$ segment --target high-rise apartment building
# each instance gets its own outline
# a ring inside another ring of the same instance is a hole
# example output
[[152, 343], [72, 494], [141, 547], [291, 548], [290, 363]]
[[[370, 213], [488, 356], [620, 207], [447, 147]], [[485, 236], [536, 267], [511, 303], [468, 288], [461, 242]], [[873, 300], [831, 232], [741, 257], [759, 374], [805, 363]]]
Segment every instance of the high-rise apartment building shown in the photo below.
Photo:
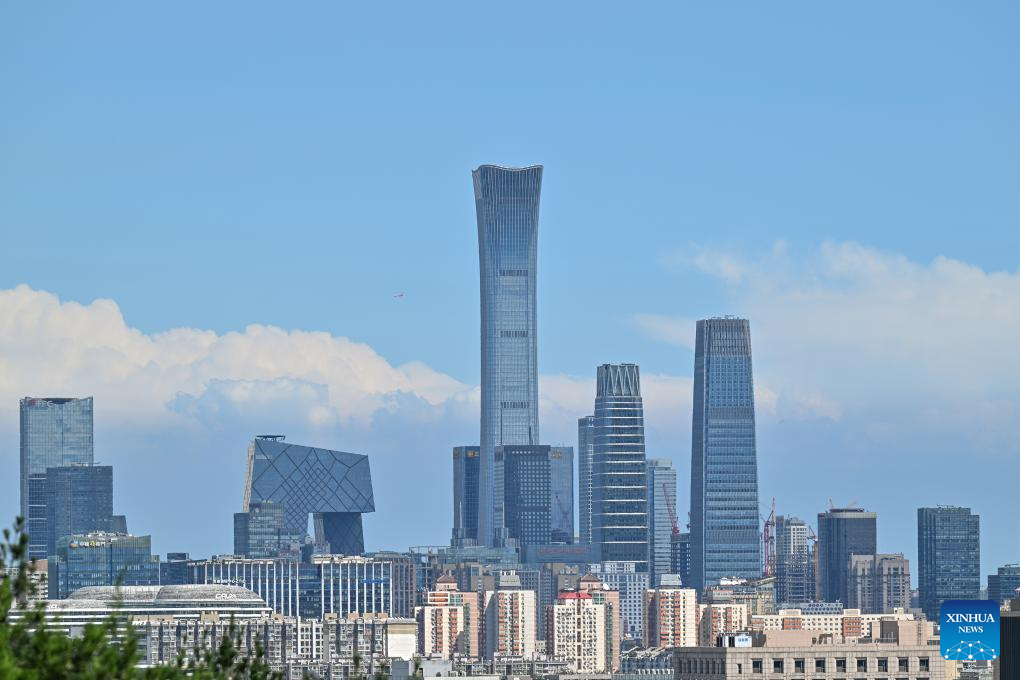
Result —
[[47, 555], [55, 555], [57, 540], [66, 536], [86, 534], [92, 532], [112, 532], [113, 497], [112, 467], [96, 465], [73, 465], [47, 468], [45, 475], [47, 484]]
[[848, 600], [847, 589], [850, 556], [854, 554], [873, 555], [877, 553], [877, 514], [860, 508], [833, 508], [826, 512], [818, 514], [817, 533], [818, 599], [825, 602], [839, 602], [846, 604]]
[[578, 519], [580, 542], [588, 545], [592, 544], [593, 538], [592, 522], [593, 512], [593, 488], [594, 442], [595, 420], [594, 416], [586, 416], [578, 419], [578, 477], [579, 515]]
[[657, 587], [661, 578], [666, 575], [678, 573], [672, 570], [673, 526], [675, 519], [677, 476], [670, 459], [652, 459], [647, 461], [647, 491], [649, 527], [649, 561], [650, 583], [652, 588]]
[[813, 538], [813, 533], [805, 522], [799, 518], [780, 515], [775, 520], [776, 559], [776, 598], [778, 603], [801, 603], [815, 600], [815, 575], [813, 567], [814, 561], [809, 538]]
[[653, 647], [668, 648], [694, 646], [698, 645], [698, 624], [699, 614], [696, 590], [683, 587], [677, 575], [665, 575], [657, 587], [646, 591], [645, 608], [644, 641], [645, 647]]
[[93, 398], [37, 398], [25, 397], [20, 402], [20, 484], [21, 516], [25, 518], [29, 540], [29, 558], [46, 559], [50, 542], [47, 528], [49, 488], [45, 474], [48, 468], [76, 465], [91, 465], [94, 461], [93, 416]]
[[473, 171], [480, 265], [481, 337], [481, 415], [479, 513], [479, 543], [495, 545], [500, 518], [504, 516], [501, 487], [496, 483], [495, 448], [501, 445], [539, 444], [536, 295], [537, 243], [542, 167], [511, 168], [483, 164]]
[[452, 536], [454, 543], [478, 541], [478, 515], [480, 468], [480, 451], [478, 446], [459, 446], [453, 448], [453, 459], [454, 519]]
[[619, 599], [620, 625], [618, 635], [622, 638], [642, 639], [643, 635], [645, 591], [649, 588], [648, 573], [639, 571], [637, 562], [604, 562], [589, 565], [590, 574], [600, 580], [604, 588], [617, 592]]
[[978, 599], [980, 588], [980, 517], [972, 513], [970, 508], [951, 506], [918, 508], [918, 580], [921, 608], [930, 620], [938, 620], [940, 605], [947, 599]]
[[606, 653], [606, 668], [612, 672], [617, 672], [621, 667], [621, 642], [624, 628], [621, 611], [620, 592], [603, 584], [601, 580], [593, 574], [589, 573], [579, 579], [577, 585], [576, 592], [590, 594], [594, 603], [604, 605], [606, 620], [605, 626], [607, 642]]
[[759, 578], [761, 574], [756, 442], [751, 343], [748, 320], [726, 317], [698, 321], [696, 336], [692, 438], [691, 490], [691, 586], [700, 591], [726, 577]]
[[855, 554], [850, 557], [847, 590], [848, 597], [846, 607], [859, 609], [862, 613], [873, 614], [889, 613], [898, 608], [905, 610], [910, 609], [911, 588], [909, 561], [901, 554], [859, 555]]
[[648, 572], [648, 534], [649, 528], [643, 407], [640, 389], [639, 367], [634, 364], [605, 364], [598, 367], [595, 410], [593, 489], [593, 541], [601, 562], [619, 561], [633, 563], [639, 572]]
[[479, 594], [475, 592], [464, 592], [459, 590], [456, 579], [448, 575], [443, 575], [436, 580], [435, 590], [426, 593], [424, 605], [416, 608], [416, 616], [418, 624], [418, 651], [427, 658], [451, 659], [455, 656], [477, 658], [481, 656], [480, 641], [481, 628]]
[[715, 646], [718, 637], [722, 635], [730, 635], [747, 630], [750, 618], [749, 608], [747, 604], [739, 603], [707, 603], [699, 605], [699, 624], [698, 628], [699, 646]]
[[537, 603], [535, 591], [522, 589], [519, 581], [513, 573], [501, 577], [496, 590], [486, 591], [483, 596], [484, 638], [484, 650], [487, 658], [500, 657], [520, 657], [526, 659], [533, 659], [536, 652]]
[[247, 472], [242, 512], [250, 512], [252, 504], [269, 501], [283, 506], [287, 533], [306, 536], [309, 514], [314, 514], [317, 543], [329, 545], [333, 554], [358, 555], [364, 552], [362, 513], [374, 512], [374, 501], [368, 456], [357, 454], [290, 444], [280, 435], [257, 436], [248, 447]]
[[555, 603], [547, 607], [546, 654], [556, 660], [567, 661], [574, 672], [585, 674], [603, 673], [607, 671], [608, 646], [606, 604], [597, 602], [589, 592], [561, 592]]

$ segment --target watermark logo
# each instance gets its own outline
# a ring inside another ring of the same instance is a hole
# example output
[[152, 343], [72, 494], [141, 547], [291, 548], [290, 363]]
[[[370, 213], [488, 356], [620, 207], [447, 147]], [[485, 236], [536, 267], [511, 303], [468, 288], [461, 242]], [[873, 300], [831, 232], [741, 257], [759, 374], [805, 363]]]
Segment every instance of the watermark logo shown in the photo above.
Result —
[[993, 660], [997, 658], [1000, 644], [999, 607], [997, 602], [985, 600], [946, 600], [940, 608], [940, 651], [945, 660]]

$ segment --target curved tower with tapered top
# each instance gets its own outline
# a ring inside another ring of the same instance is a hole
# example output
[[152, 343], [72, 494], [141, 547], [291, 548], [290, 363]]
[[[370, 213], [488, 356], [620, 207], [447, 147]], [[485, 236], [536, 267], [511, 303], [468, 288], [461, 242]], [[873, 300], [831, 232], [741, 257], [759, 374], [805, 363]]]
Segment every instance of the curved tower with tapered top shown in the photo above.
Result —
[[473, 171], [479, 247], [481, 308], [481, 417], [478, 520], [478, 542], [492, 546], [503, 523], [503, 486], [495, 450], [498, 445], [539, 444], [536, 330], [537, 326], [536, 299], [537, 238], [542, 172], [542, 165], [516, 169], [484, 164]]

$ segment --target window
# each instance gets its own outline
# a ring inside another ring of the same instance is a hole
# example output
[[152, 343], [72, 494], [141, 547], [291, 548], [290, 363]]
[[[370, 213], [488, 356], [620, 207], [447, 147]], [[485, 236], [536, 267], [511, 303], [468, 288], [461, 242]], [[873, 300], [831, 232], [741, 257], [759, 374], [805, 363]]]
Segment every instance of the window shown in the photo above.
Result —
[[825, 672], [826, 668], [826, 659], [815, 659], [815, 672]]
[[857, 672], [868, 672], [868, 662], [867, 658], [856, 658], [856, 666]]
[[763, 673], [763, 659], [752, 659], [752, 673], [759, 674]]
[[773, 672], [780, 673], [784, 672], [784, 659], [773, 659]]
[[794, 659], [794, 673], [798, 673], [802, 674], [805, 673], [805, 659]]
[[909, 672], [909, 658], [898, 658], [898, 672]]
[[877, 658], [877, 668], [879, 672], [888, 672], [888, 660], [885, 658]]
[[836, 670], [837, 673], [845, 673], [847, 670], [847, 660], [844, 658], [838, 658], [835, 660]]
[[919, 660], [919, 670], [925, 672], [929, 671], [929, 657], [920, 657]]

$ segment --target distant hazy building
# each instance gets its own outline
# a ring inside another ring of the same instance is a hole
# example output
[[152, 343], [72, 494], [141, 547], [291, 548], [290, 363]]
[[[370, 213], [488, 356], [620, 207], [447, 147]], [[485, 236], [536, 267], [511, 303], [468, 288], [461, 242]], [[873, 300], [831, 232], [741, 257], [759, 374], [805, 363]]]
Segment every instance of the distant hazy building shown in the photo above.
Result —
[[921, 608], [930, 620], [938, 620], [940, 607], [943, 601], [949, 599], [978, 599], [980, 588], [980, 518], [968, 508], [952, 506], [918, 508], [918, 580]]
[[578, 419], [578, 477], [579, 515], [578, 520], [580, 541], [584, 544], [592, 544], [593, 491], [594, 439], [595, 420], [594, 416], [586, 416]]
[[999, 567], [996, 574], [989, 574], [988, 579], [988, 599], [1003, 604], [1012, 599], [1020, 598], [1020, 565], [1012, 564]]
[[560, 592], [556, 602], [548, 607], [546, 638], [546, 654], [554, 659], [567, 661], [576, 673], [607, 673], [608, 641], [606, 630], [606, 605], [596, 601], [589, 592]]
[[695, 356], [691, 478], [691, 586], [700, 591], [726, 577], [756, 578], [761, 576], [761, 562], [754, 399], [750, 330], [748, 320], [727, 317], [702, 320], [697, 322]]
[[55, 554], [56, 545], [59, 538], [99, 531], [112, 532], [113, 502], [112, 466], [94, 465], [72, 465], [47, 468], [45, 475], [47, 484], [47, 555]]
[[268, 558], [275, 557], [285, 552], [300, 552], [300, 546], [303, 542], [306, 531], [295, 531], [288, 527], [283, 505], [270, 501], [250, 502], [248, 512], [234, 513], [234, 554], [255, 558]]
[[589, 565], [590, 572], [602, 582], [603, 587], [619, 592], [619, 607], [621, 622], [620, 637], [625, 638], [642, 639], [643, 635], [645, 591], [649, 588], [648, 573], [639, 571], [639, 564], [632, 562], [604, 562]]
[[809, 539], [812, 533], [808, 525], [798, 518], [780, 515], [776, 517], [775, 528], [776, 552], [776, 598], [779, 603], [808, 602], [816, 600], [814, 562]]
[[724, 578], [717, 584], [707, 587], [703, 593], [703, 602], [708, 603], [737, 603], [746, 605], [750, 614], [769, 614], [775, 612], [775, 577], [765, 577], [758, 579]]
[[57, 542], [55, 554], [48, 559], [48, 573], [49, 593], [50, 599], [63, 599], [77, 589], [89, 586], [138, 585], [159, 585], [159, 557], [151, 554], [151, 536], [118, 535], [106, 532], [93, 532], [88, 534], [62, 537]]
[[636, 364], [605, 364], [598, 367], [595, 409], [593, 489], [593, 538], [602, 562], [616, 561], [633, 563], [639, 572], [648, 572], [648, 513], [645, 444], [639, 370]]
[[252, 504], [269, 501], [283, 505], [288, 533], [306, 536], [309, 513], [315, 514], [316, 543], [329, 545], [331, 553], [357, 555], [364, 552], [362, 513], [374, 512], [374, 501], [368, 456], [286, 443], [281, 436], [258, 436], [249, 445], [247, 472], [242, 512], [250, 512]]
[[[509, 538], [514, 539], [522, 546], [547, 545], [553, 543], [553, 517], [557, 517], [557, 536], [563, 538], [565, 523], [572, 523], [572, 512], [561, 506], [564, 501], [562, 496], [568, 494], [572, 500], [572, 493], [562, 488], [562, 481], [554, 479], [553, 474], [566, 475], [568, 483], [572, 483], [572, 475], [564, 469], [563, 460], [572, 461], [572, 450], [544, 445], [506, 445], [495, 447], [495, 466], [501, 471], [496, 477], [502, 480], [505, 517], [501, 520]], [[559, 519], [562, 513], [567, 516]]]
[[550, 477], [551, 523], [550, 536], [552, 544], [574, 544], [574, 454], [573, 447], [561, 446], [551, 446], [550, 451]]
[[129, 533], [126, 515], [113, 515], [111, 519], [111, 533], [127, 534]]
[[536, 630], [537, 624], [536, 591], [523, 589], [515, 575], [509, 574], [501, 578], [495, 590], [486, 591], [483, 596], [484, 636], [484, 648], [486, 658], [501, 657], [521, 657], [525, 659], [533, 658], [536, 652]]
[[850, 559], [847, 588], [848, 598], [846, 604], [847, 608], [858, 608], [864, 613], [886, 613], [898, 608], [905, 610], [910, 609], [911, 585], [909, 562], [902, 554], [854, 555]]
[[850, 556], [854, 554], [873, 555], [877, 553], [877, 514], [860, 508], [833, 508], [826, 512], [818, 514], [818, 540], [816, 545], [818, 569], [819, 601], [847, 603], [847, 587]]
[[478, 541], [478, 514], [480, 471], [480, 455], [478, 446], [458, 446], [453, 448], [454, 527], [452, 537], [454, 542]]
[[180, 552], [167, 552], [165, 560], [160, 563], [160, 585], [183, 585], [191, 583], [189, 571], [189, 564], [190, 558], [188, 553]]
[[456, 579], [448, 575], [442, 575], [436, 582], [435, 589], [425, 594], [425, 605], [416, 608], [416, 617], [418, 625], [418, 650], [426, 658], [452, 659], [456, 656], [469, 657], [480, 657], [481, 610], [479, 593], [459, 591]]
[[46, 559], [50, 541], [47, 527], [49, 490], [46, 478], [46, 469], [75, 465], [89, 465], [93, 463], [93, 398], [37, 398], [25, 397], [20, 402], [20, 481], [21, 515], [26, 520], [29, 539], [29, 558]]
[[653, 459], [647, 461], [647, 488], [649, 531], [649, 562], [650, 584], [652, 588], [658, 587], [661, 576], [669, 574], [678, 574], [672, 569], [673, 533], [673, 519], [670, 514], [675, 515], [677, 476], [670, 459]]
[[677, 575], [663, 575], [660, 585], [646, 592], [644, 635], [644, 643], [647, 648], [668, 648], [698, 645], [698, 621], [699, 615], [696, 590], [683, 587]]
[[495, 479], [495, 447], [502, 445], [539, 444], [536, 287], [537, 277], [537, 236], [543, 167], [511, 168], [482, 164], [472, 173], [476, 208], [480, 271], [481, 327], [481, 425], [478, 541], [494, 546], [500, 519], [504, 516], [500, 488]]

